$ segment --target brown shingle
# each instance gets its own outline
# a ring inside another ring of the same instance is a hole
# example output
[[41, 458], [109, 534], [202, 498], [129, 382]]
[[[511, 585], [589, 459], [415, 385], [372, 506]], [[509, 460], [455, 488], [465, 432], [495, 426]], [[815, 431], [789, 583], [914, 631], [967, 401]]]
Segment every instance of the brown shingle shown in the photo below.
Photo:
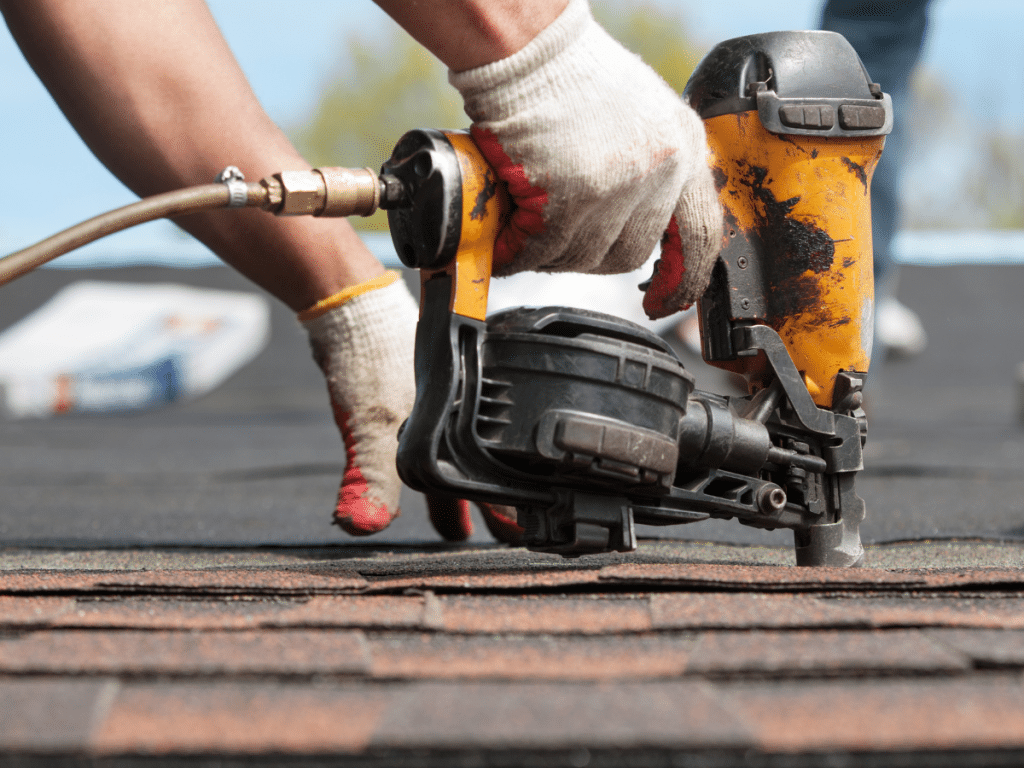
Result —
[[413, 684], [396, 689], [394, 701], [388, 708], [371, 745], [380, 747], [491, 748], [641, 747], [648, 745], [670, 746], [741, 747], [751, 744], [751, 734], [719, 703], [710, 688], [694, 681], [644, 684], [620, 684], [514, 683], [510, 684], [438, 683]]
[[857, 627], [867, 626], [863, 616], [856, 611], [840, 609], [808, 595], [685, 592], [653, 594], [650, 598], [653, 625], [656, 629], [832, 627], [846, 626]]
[[868, 568], [807, 568], [718, 564], [674, 563], [630, 563], [602, 567], [600, 574], [601, 582], [638, 585], [659, 585], [708, 589], [735, 589], [765, 591], [882, 590], [915, 590], [963, 589], [971, 587], [998, 587], [1014, 590], [1024, 589], [1024, 569], [975, 568], [948, 570], [887, 570]]
[[970, 664], [961, 654], [930, 642], [924, 634], [915, 630], [873, 631], [788, 631], [708, 632], [703, 634], [692, 651], [689, 672], [719, 675], [728, 674], [783, 675], [888, 674], [954, 673], [969, 670]]
[[618, 680], [631, 681], [682, 676], [694, 641], [686, 636], [635, 635], [612, 637], [538, 636], [475, 636], [465, 637], [430, 634], [390, 634], [369, 638], [373, 676], [381, 678], [451, 680], [544, 680], [579, 681]]
[[8, 628], [19, 627], [48, 626], [60, 616], [74, 609], [75, 605], [74, 599], [63, 597], [40, 597], [0, 596], [0, 627]]
[[200, 629], [292, 628], [303, 627], [338, 628], [422, 628], [424, 619], [424, 598], [420, 596], [317, 596], [307, 598], [283, 599], [217, 597], [199, 600], [174, 597], [147, 597], [127, 596], [120, 599], [83, 599], [73, 603], [71, 607], [50, 620], [49, 625], [70, 628]]
[[681, 592], [652, 594], [650, 598], [653, 624], [656, 629], [706, 629], [839, 628], [977, 627], [1024, 628], [1024, 613], [1021, 600], [923, 596], [881, 597], [844, 595], [840, 600], [808, 594], [775, 594], [760, 592]]
[[365, 587], [366, 581], [357, 573], [349, 569], [319, 564], [314, 567], [300, 568], [234, 568], [218, 569], [134, 571], [89, 571], [67, 572], [56, 571], [6, 572], [0, 585], [0, 594], [81, 593], [113, 593], [122, 594], [136, 592], [150, 593], [187, 592], [201, 594], [296, 594], [350, 592]]
[[652, 627], [648, 599], [626, 599], [600, 596], [586, 597], [544, 596], [528, 596], [438, 597], [441, 615], [439, 628], [449, 632], [478, 633], [557, 633], [592, 634], [645, 631]]
[[1024, 632], [999, 629], [980, 629], [978, 630], [929, 630], [926, 635], [933, 641], [967, 655], [978, 666], [986, 668], [1003, 667], [1024, 667]]
[[79, 752], [87, 747], [95, 726], [102, 721], [117, 691], [117, 683], [109, 680], [62, 680], [2, 679], [0, 686], [0, 752]]
[[93, 741], [93, 749], [100, 753], [130, 754], [203, 753], [232, 752], [243, 754], [282, 753], [304, 754], [360, 751], [369, 742], [388, 698], [375, 690], [268, 683], [221, 683], [217, 685], [169, 682], [157, 685], [124, 685]]
[[369, 656], [363, 635], [360, 631], [192, 632], [158, 631], [58, 631], [32, 632], [0, 644], [0, 672], [21, 674], [162, 675], [257, 674], [284, 675], [335, 674], [366, 674], [369, 670]]
[[823, 750], [828, 751], [1007, 748], [1024, 746], [1024, 687], [1017, 675], [986, 679], [811, 681], [799, 683], [716, 685], [726, 705], [756, 734], [760, 748], [771, 751], [796, 752]]

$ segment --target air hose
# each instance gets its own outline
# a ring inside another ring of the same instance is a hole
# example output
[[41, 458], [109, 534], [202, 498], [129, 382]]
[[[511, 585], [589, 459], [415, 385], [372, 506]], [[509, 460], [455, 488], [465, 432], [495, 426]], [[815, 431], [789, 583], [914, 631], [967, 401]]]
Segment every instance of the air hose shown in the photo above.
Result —
[[277, 215], [347, 216], [352, 215], [369, 216], [380, 207], [391, 207], [402, 195], [401, 184], [391, 177], [379, 177], [370, 169], [325, 168], [302, 171], [285, 171], [265, 178], [258, 183], [246, 183], [238, 168], [230, 166], [219, 175], [216, 183], [191, 187], [155, 195], [84, 221], [37, 243], [0, 259], [0, 285], [5, 285], [55, 258], [108, 235], [160, 218], [172, 218], [220, 208], [257, 207]]

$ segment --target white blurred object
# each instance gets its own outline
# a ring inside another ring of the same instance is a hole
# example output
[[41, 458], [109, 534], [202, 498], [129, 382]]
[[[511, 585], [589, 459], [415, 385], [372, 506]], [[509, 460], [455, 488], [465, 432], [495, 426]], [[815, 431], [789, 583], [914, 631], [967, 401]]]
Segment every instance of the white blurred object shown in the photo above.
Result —
[[700, 334], [699, 318], [695, 307], [691, 307], [680, 314], [675, 316], [678, 320], [675, 329], [676, 335], [690, 353], [696, 357], [702, 357], [702, 342]]
[[[618, 275], [589, 275], [569, 273], [521, 273], [510, 277], [491, 279], [488, 313], [519, 306], [571, 306], [612, 314], [635, 322], [660, 334], [675, 326], [678, 336], [695, 356], [700, 356], [699, 326], [695, 310], [691, 309], [656, 321], [648, 320], [642, 308], [642, 293], [637, 286], [653, 274], [653, 258], [637, 271]], [[927, 345], [927, 336], [918, 314], [891, 296], [882, 297], [883, 290], [879, 290], [875, 319], [876, 340], [890, 356], [901, 358], [913, 357], [923, 352]]]
[[892, 297], [879, 297], [876, 307], [875, 322], [875, 341], [887, 355], [898, 358], [906, 358], [913, 357], [923, 352], [927, 346], [927, 335], [918, 315], [911, 309]]
[[518, 306], [567, 306], [592, 310], [622, 317], [660, 334], [678, 322], [679, 314], [653, 321], [648, 319], [642, 308], [643, 293], [637, 286], [652, 276], [654, 256], [644, 266], [632, 272], [614, 275], [598, 275], [567, 273], [546, 273], [526, 272], [507, 277], [491, 279], [489, 292], [488, 314]]
[[264, 349], [269, 335], [269, 305], [260, 295], [166, 284], [154, 285], [80, 281], [59, 292], [49, 302], [0, 335], [0, 408], [13, 418], [44, 417], [63, 412], [120, 412], [144, 409], [199, 396], [212, 390]]

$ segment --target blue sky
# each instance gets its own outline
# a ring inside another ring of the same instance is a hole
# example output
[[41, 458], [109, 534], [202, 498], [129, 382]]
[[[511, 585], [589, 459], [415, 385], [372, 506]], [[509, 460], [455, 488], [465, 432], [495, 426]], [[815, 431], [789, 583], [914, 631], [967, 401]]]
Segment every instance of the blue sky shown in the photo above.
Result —
[[[99, 212], [131, 201], [133, 197], [97, 163], [74, 135], [24, 62], [5, 29], [0, 29], [0, 100], [6, 116], [1, 154], [8, 181], [0, 195], [0, 251], [8, 252]], [[340, 44], [353, 33], [372, 40], [392, 22], [369, 0], [210, 0], [211, 8], [267, 111], [284, 127], [301, 122], [311, 109], [321, 86], [338, 68]], [[1024, 3], [1020, 0], [936, 0], [932, 11], [933, 25], [924, 60], [947, 80], [980, 121], [1002, 123], [1020, 130], [1024, 117], [1024, 69], [1019, 54], [1024, 23]], [[773, 29], [815, 27], [821, 0], [660, 0], [660, 4], [681, 14], [696, 37], [709, 45], [729, 37]], [[72, 177], [82, 196], [50, 205], [56, 177]], [[138, 238], [166, 238], [167, 225], [154, 224], [144, 233], [122, 237], [122, 243], [141, 242]]]

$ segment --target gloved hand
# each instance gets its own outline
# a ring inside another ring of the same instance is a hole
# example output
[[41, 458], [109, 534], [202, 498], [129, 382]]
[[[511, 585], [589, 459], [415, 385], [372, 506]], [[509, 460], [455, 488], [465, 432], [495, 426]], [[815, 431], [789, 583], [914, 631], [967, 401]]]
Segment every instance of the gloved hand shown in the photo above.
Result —
[[493, 63], [448, 76], [463, 96], [476, 143], [507, 185], [516, 207], [495, 248], [494, 275], [506, 275], [525, 270], [615, 273], [636, 269], [646, 261], [663, 235], [662, 259], [643, 305], [652, 318], [667, 315], [694, 301], [705, 289], [722, 237], [722, 216], [707, 158], [706, 138], [699, 117], [653, 70], [615, 41], [592, 19], [586, 0], [572, 0], [564, 12], [521, 51]]
[[333, 414], [344, 443], [346, 462], [333, 521], [351, 535], [368, 535], [385, 529], [397, 515], [401, 485], [395, 466], [398, 428], [412, 409], [415, 391], [413, 375], [413, 351], [417, 306], [396, 272], [391, 272], [326, 300], [298, 315], [309, 335], [313, 356], [326, 379]]
[[[369, 535], [385, 529], [399, 514], [400, 481], [395, 464], [398, 428], [412, 410], [415, 394], [413, 363], [415, 330], [418, 314], [416, 303], [396, 272], [391, 272], [331, 297], [298, 315], [308, 333], [315, 360], [325, 375], [334, 417], [343, 439], [347, 463], [338, 494], [333, 522], [351, 535]], [[473, 528], [467, 501], [427, 495], [429, 519], [444, 539], [459, 542], [471, 536]], [[516, 536], [515, 511], [511, 509], [511, 524], [500, 515], [504, 508], [479, 505], [489, 528], [505, 534], [499, 540], [511, 543]]]

